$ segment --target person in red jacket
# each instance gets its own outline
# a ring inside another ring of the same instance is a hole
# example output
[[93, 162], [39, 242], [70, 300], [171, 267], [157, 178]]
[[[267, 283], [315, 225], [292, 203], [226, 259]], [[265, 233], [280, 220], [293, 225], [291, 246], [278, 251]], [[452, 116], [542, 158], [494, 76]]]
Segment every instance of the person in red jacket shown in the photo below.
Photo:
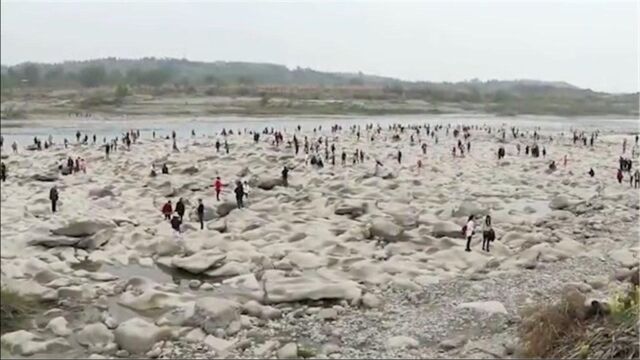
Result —
[[219, 196], [222, 190], [223, 185], [221, 180], [219, 176], [215, 179], [214, 186], [217, 201], [221, 201], [220, 200]]
[[622, 170], [618, 169], [617, 175], [617, 179], [619, 183], [622, 183], [623, 177], [623, 175]]
[[173, 211], [172, 208], [171, 200], [168, 200], [164, 205], [162, 208], [162, 212], [165, 218], [165, 220], [171, 220], [171, 215]]

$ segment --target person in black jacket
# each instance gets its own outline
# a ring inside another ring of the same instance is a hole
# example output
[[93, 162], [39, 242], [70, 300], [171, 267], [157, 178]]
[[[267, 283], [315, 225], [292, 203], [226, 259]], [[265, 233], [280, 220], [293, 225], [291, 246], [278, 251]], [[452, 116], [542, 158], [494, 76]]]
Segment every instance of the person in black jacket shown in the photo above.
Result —
[[4, 162], [3, 161], [0, 165], [0, 177], [3, 183], [4, 181], [5, 183], [6, 179], [7, 171], [6, 166]]
[[183, 220], [185, 211], [185, 206], [182, 198], [180, 198], [176, 204], [175, 209], [176, 213], [179, 215], [181, 220]]
[[202, 202], [202, 199], [199, 199], [198, 202], [197, 213], [198, 219], [200, 223], [202, 231], [204, 228], [204, 206]]
[[57, 190], [56, 186], [53, 186], [50, 191], [49, 198], [51, 202], [52, 210], [53, 213], [55, 213], [57, 208], [56, 206], [59, 198], [58, 190]]
[[182, 220], [177, 216], [173, 216], [173, 217], [170, 222], [171, 223], [171, 227], [177, 232], [180, 233], [180, 227], [182, 223]]
[[285, 165], [282, 171], [282, 178], [283, 186], [288, 186], [288, 174], [289, 170]]
[[237, 181], [236, 182], [236, 186], [235, 191], [234, 189], [236, 195], [237, 207], [240, 209], [244, 207], [243, 200], [245, 194], [243, 185], [239, 180]]

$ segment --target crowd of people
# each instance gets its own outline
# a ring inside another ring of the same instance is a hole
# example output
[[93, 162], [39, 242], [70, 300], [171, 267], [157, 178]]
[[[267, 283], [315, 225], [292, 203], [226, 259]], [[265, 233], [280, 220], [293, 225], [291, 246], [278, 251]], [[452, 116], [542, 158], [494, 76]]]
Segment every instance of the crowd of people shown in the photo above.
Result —
[[[248, 130], [238, 131], [223, 129], [219, 135], [223, 138], [215, 141], [215, 151], [220, 153], [222, 146], [227, 155], [230, 151], [228, 137], [235, 135], [249, 135], [257, 145], [261, 139], [276, 147], [287, 146], [296, 157], [302, 149], [305, 155], [305, 163], [320, 170], [329, 164], [336, 167], [336, 136], [352, 136], [355, 142], [366, 141], [382, 141], [397, 145], [394, 158], [400, 166], [403, 162], [402, 139], [408, 135], [410, 145], [418, 144], [422, 155], [426, 157], [428, 148], [427, 140], [431, 138], [433, 146], [437, 146], [440, 136], [453, 136], [454, 145], [451, 152], [454, 158], [463, 157], [471, 153], [473, 133], [483, 131], [494, 136], [499, 144], [497, 152], [497, 160], [506, 158], [507, 128], [495, 129], [486, 126], [418, 125], [389, 125], [385, 133], [381, 125], [368, 124], [363, 127], [355, 124], [344, 130], [340, 124], [331, 127], [331, 138], [317, 134], [322, 131], [322, 126], [313, 129], [313, 137], [302, 135], [300, 125], [291, 136], [285, 137], [286, 133], [270, 128], [264, 128], [261, 132]], [[547, 149], [542, 143], [553, 144], [553, 137], [543, 138], [537, 129], [532, 132], [523, 131], [513, 126], [510, 131], [515, 143], [515, 150], [519, 156], [523, 144], [525, 156], [547, 158]], [[626, 172], [630, 179], [630, 185], [636, 188], [640, 187], [640, 170], [632, 172], [633, 160], [637, 153], [638, 136], [636, 135], [631, 157], [626, 157], [627, 139], [623, 140], [622, 149], [616, 178], [621, 184]], [[215, 199], [219, 202], [224, 189], [232, 184], [237, 208], [242, 209], [249, 197], [249, 185], [246, 179], [238, 179], [228, 184], [224, 184], [220, 176], [216, 176], [212, 184], [215, 194]], [[173, 206], [171, 199], [162, 205], [161, 212], [163, 218], [168, 221], [177, 234], [181, 234], [181, 225], [185, 222], [186, 202], [181, 197]], [[128, 152], [141, 136], [140, 130], [130, 130], [107, 141], [106, 137], [102, 138], [105, 154], [105, 161], [109, 160], [110, 155], [118, 151], [118, 143], [123, 144]], [[348, 166], [348, 157], [353, 165], [364, 164], [370, 159], [374, 160], [375, 167], [374, 176], [384, 164], [377, 158], [368, 156], [359, 146], [352, 153], [342, 148], [339, 152], [342, 166]], [[87, 172], [87, 164], [84, 158], [70, 156], [57, 167], [62, 175]], [[486, 215], [481, 225], [482, 241], [482, 250], [489, 252], [491, 243], [496, 238], [490, 215]], [[587, 135], [583, 132], [573, 131], [573, 142], [575, 146], [593, 146], [599, 135], [599, 130]], [[471, 214], [462, 230], [463, 236], [467, 240], [465, 250], [471, 251], [470, 246], [476, 227], [476, 217]], [[55, 144], [50, 134], [43, 143], [37, 136], [27, 149], [37, 151], [46, 150]], [[78, 146], [89, 145], [90, 138], [95, 146], [97, 139], [96, 135], [83, 134], [78, 130], [75, 135]], [[196, 214], [200, 229], [204, 229], [205, 215], [204, 199], [198, 199]], [[60, 195], [57, 186], [50, 188], [49, 197], [52, 212], [56, 212]], [[281, 186], [288, 186], [290, 168], [284, 165], [281, 172]], [[173, 130], [170, 138], [167, 134], [166, 139], [171, 139], [173, 152], [180, 151], [177, 145], [177, 134]], [[2, 183], [8, 179], [7, 167], [3, 161], [0, 168]], [[557, 171], [558, 166], [555, 160], [551, 159], [548, 166], [549, 172]], [[168, 164], [163, 163], [160, 171], [164, 176], [169, 174]], [[156, 164], [151, 164], [150, 177], [157, 177]], [[423, 165], [422, 158], [418, 158], [416, 164], [418, 171]], [[15, 141], [11, 146], [14, 153], [19, 152]], [[595, 176], [594, 168], [590, 168], [587, 174], [591, 177]], [[70, 144], [65, 137], [63, 142], [65, 150]], [[566, 168], [568, 160], [566, 154], [562, 161]], [[0, 147], [4, 147], [4, 137], [0, 137]], [[152, 138], [156, 140], [156, 131], [152, 131]], [[196, 137], [195, 130], [191, 130], [191, 136]], [[563, 138], [565, 133], [560, 133], [559, 137]]]

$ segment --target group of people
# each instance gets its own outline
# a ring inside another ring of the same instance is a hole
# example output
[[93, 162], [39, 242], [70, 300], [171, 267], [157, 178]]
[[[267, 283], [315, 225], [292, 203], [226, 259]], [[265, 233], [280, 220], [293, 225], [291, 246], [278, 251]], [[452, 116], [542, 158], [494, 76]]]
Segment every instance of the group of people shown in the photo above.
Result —
[[[336, 151], [340, 154], [342, 166], [347, 165], [347, 151], [337, 149], [328, 136], [310, 137], [304, 136], [301, 141], [297, 132], [286, 140], [283, 132], [265, 128], [262, 132], [263, 137], [272, 137], [272, 141], [265, 140], [278, 148], [283, 143], [297, 155], [304, 148], [307, 163], [319, 169], [324, 167], [329, 161], [335, 166]], [[422, 131], [437, 144], [439, 132], [453, 133], [455, 144], [452, 151], [454, 157], [463, 156], [471, 152], [471, 144], [472, 130], [482, 129], [477, 126], [454, 127], [441, 125], [415, 125], [407, 126], [394, 124], [388, 126], [392, 142], [402, 141], [402, 136], [406, 131], [412, 145], [418, 140], [422, 155], [427, 155], [427, 143], [421, 136]], [[170, 199], [162, 206], [161, 213], [175, 231], [180, 233], [188, 203], [180, 197], [174, 207]], [[520, 139], [530, 136], [534, 144], [524, 146], [524, 153], [533, 157], [546, 157], [546, 147], [538, 144], [542, 138], [538, 130], [528, 134], [512, 126], [511, 131], [517, 142], [516, 148], [519, 155], [521, 150]], [[349, 130], [356, 141], [373, 141], [381, 137], [387, 140], [389, 136], [382, 133], [382, 126], [369, 124], [364, 126], [365, 134], [359, 125], [352, 125]], [[130, 130], [108, 142], [103, 138], [107, 160], [110, 153], [116, 151], [119, 141], [129, 149], [140, 137], [140, 130]], [[632, 159], [621, 156], [617, 181], [622, 182], [624, 172], [629, 173], [630, 181], [636, 188], [640, 186], [640, 173], [637, 169], [632, 174]], [[245, 201], [249, 196], [249, 186], [246, 180], [239, 179], [231, 183], [235, 185], [233, 191], [238, 209], [245, 208]], [[491, 222], [491, 217], [487, 215], [481, 225], [483, 241], [482, 249], [488, 252], [495, 235]], [[69, 156], [65, 166], [60, 164], [60, 170], [67, 173], [86, 172], [86, 161], [78, 156], [75, 160]], [[470, 215], [463, 230], [464, 236], [467, 240], [466, 251], [470, 251], [470, 244], [476, 228], [475, 217]], [[592, 147], [600, 132], [594, 132], [590, 136], [573, 131], [573, 142], [587, 145], [587, 140]], [[218, 138], [215, 142], [215, 148], [218, 153], [223, 145], [227, 154], [230, 150], [227, 137], [235, 134], [233, 130], [222, 129], [221, 134], [224, 138], [222, 143]], [[220, 201], [224, 188], [228, 186], [217, 176], [212, 185], [215, 191], [216, 201]], [[196, 213], [201, 229], [204, 229], [205, 209], [202, 199], [198, 199]], [[49, 192], [52, 212], [56, 212], [59, 198], [58, 188], [54, 185]], [[357, 148], [350, 157], [353, 164], [364, 163], [367, 158], [361, 149]], [[284, 166], [281, 172], [281, 184], [288, 187], [290, 167]], [[89, 136], [78, 131], [76, 135], [77, 144], [88, 144]], [[403, 150], [397, 147], [395, 157], [398, 164], [403, 164]], [[260, 132], [248, 131], [256, 144], [262, 140]], [[500, 145], [497, 154], [499, 160], [506, 156], [505, 145]], [[7, 177], [7, 169], [3, 161], [0, 170], [3, 183]], [[343, 130], [340, 125], [331, 126], [331, 133], [335, 136]], [[499, 129], [495, 133], [498, 137], [502, 134], [502, 143], [506, 142], [506, 129]], [[177, 150], [176, 133], [174, 130], [171, 134], [174, 151]], [[54, 143], [50, 135], [48, 140], [43, 143], [45, 149]], [[374, 159], [376, 171], [383, 166], [379, 159]], [[38, 149], [42, 148], [40, 140], [36, 137], [33, 145]], [[170, 174], [166, 162], [161, 169], [162, 174]], [[549, 165], [550, 171], [555, 171], [557, 167], [555, 159]], [[155, 165], [153, 163], [150, 176], [157, 176]], [[595, 176], [595, 171], [591, 167], [588, 173], [591, 177]], [[623, 153], [627, 150], [626, 138], [623, 143]], [[418, 168], [422, 168], [422, 159], [417, 159]], [[490, 127], [483, 128], [489, 134], [493, 133]], [[14, 141], [12, 148], [17, 153], [17, 145]], [[0, 138], [0, 145], [4, 144], [4, 138]], [[93, 134], [94, 145], [98, 138]], [[69, 142], [64, 138], [65, 148]], [[567, 165], [566, 155], [563, 164]], [[319, 130], [314, 128], [313, 135]], [[235, 133], [241, 135], [241, 130]], [[154, 130], [153, 137], [157, 137]], [[298, 125], [297, 130], [302, 130]]]
[[[484, 221], [481, 226], [482, 238], [482, 251], [490, 252], [490, 245], [495, 239], [495, 231], [493, 230], [491, 216], [486, 214]], [[472, 238], [475, 233], [476, 224], [475, 223], [475, 215], [470, 215], [465, 225], [463, 226], [462, 231], [463, 236], [466, 238], [466, 246], [465, 251], [470, 252], [471, 250], [470, 246], [471, 244]]]

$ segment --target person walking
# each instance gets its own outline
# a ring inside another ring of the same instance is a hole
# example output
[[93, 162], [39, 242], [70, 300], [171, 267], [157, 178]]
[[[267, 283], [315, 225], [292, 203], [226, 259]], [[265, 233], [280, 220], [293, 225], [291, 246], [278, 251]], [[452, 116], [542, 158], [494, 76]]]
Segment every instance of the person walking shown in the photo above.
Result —
[[175, 208], [175, 212], [179, 215], [181, 220], [185, 219], [184, 218], [185, 210], [185, 206], [182, 198], [179, 198], [178, 202], [176, 204]]
[[59, 194], [56, 186], [54, 186], [50, 189], [49, 198], [51, 202], [52, 211], [54, 214], [57, 210], [57, 202], [59, 198]]
[[203, 199], [198, 199], [197, 216], [200, 223], [201, 230], [205, 229], [204, 228], [204, 206], [202, 200]]
[[240, 209], [244, 207], [244, 203], [243, 201], [245, 193], [244, 192], [244, 187], [240, 180], [236, 181], [236, 187], [234, 191], [236, 196], [237, 205], [238, 209]]
[[467, 240], [466, 245], [465, 251], [469, 252], [471, 251], [470, 247], [472, 236], [474, 232], [475, 223], [474, 222], [474, 215], [470, 215], [466, 224], [463, 228], [463, 233]]

